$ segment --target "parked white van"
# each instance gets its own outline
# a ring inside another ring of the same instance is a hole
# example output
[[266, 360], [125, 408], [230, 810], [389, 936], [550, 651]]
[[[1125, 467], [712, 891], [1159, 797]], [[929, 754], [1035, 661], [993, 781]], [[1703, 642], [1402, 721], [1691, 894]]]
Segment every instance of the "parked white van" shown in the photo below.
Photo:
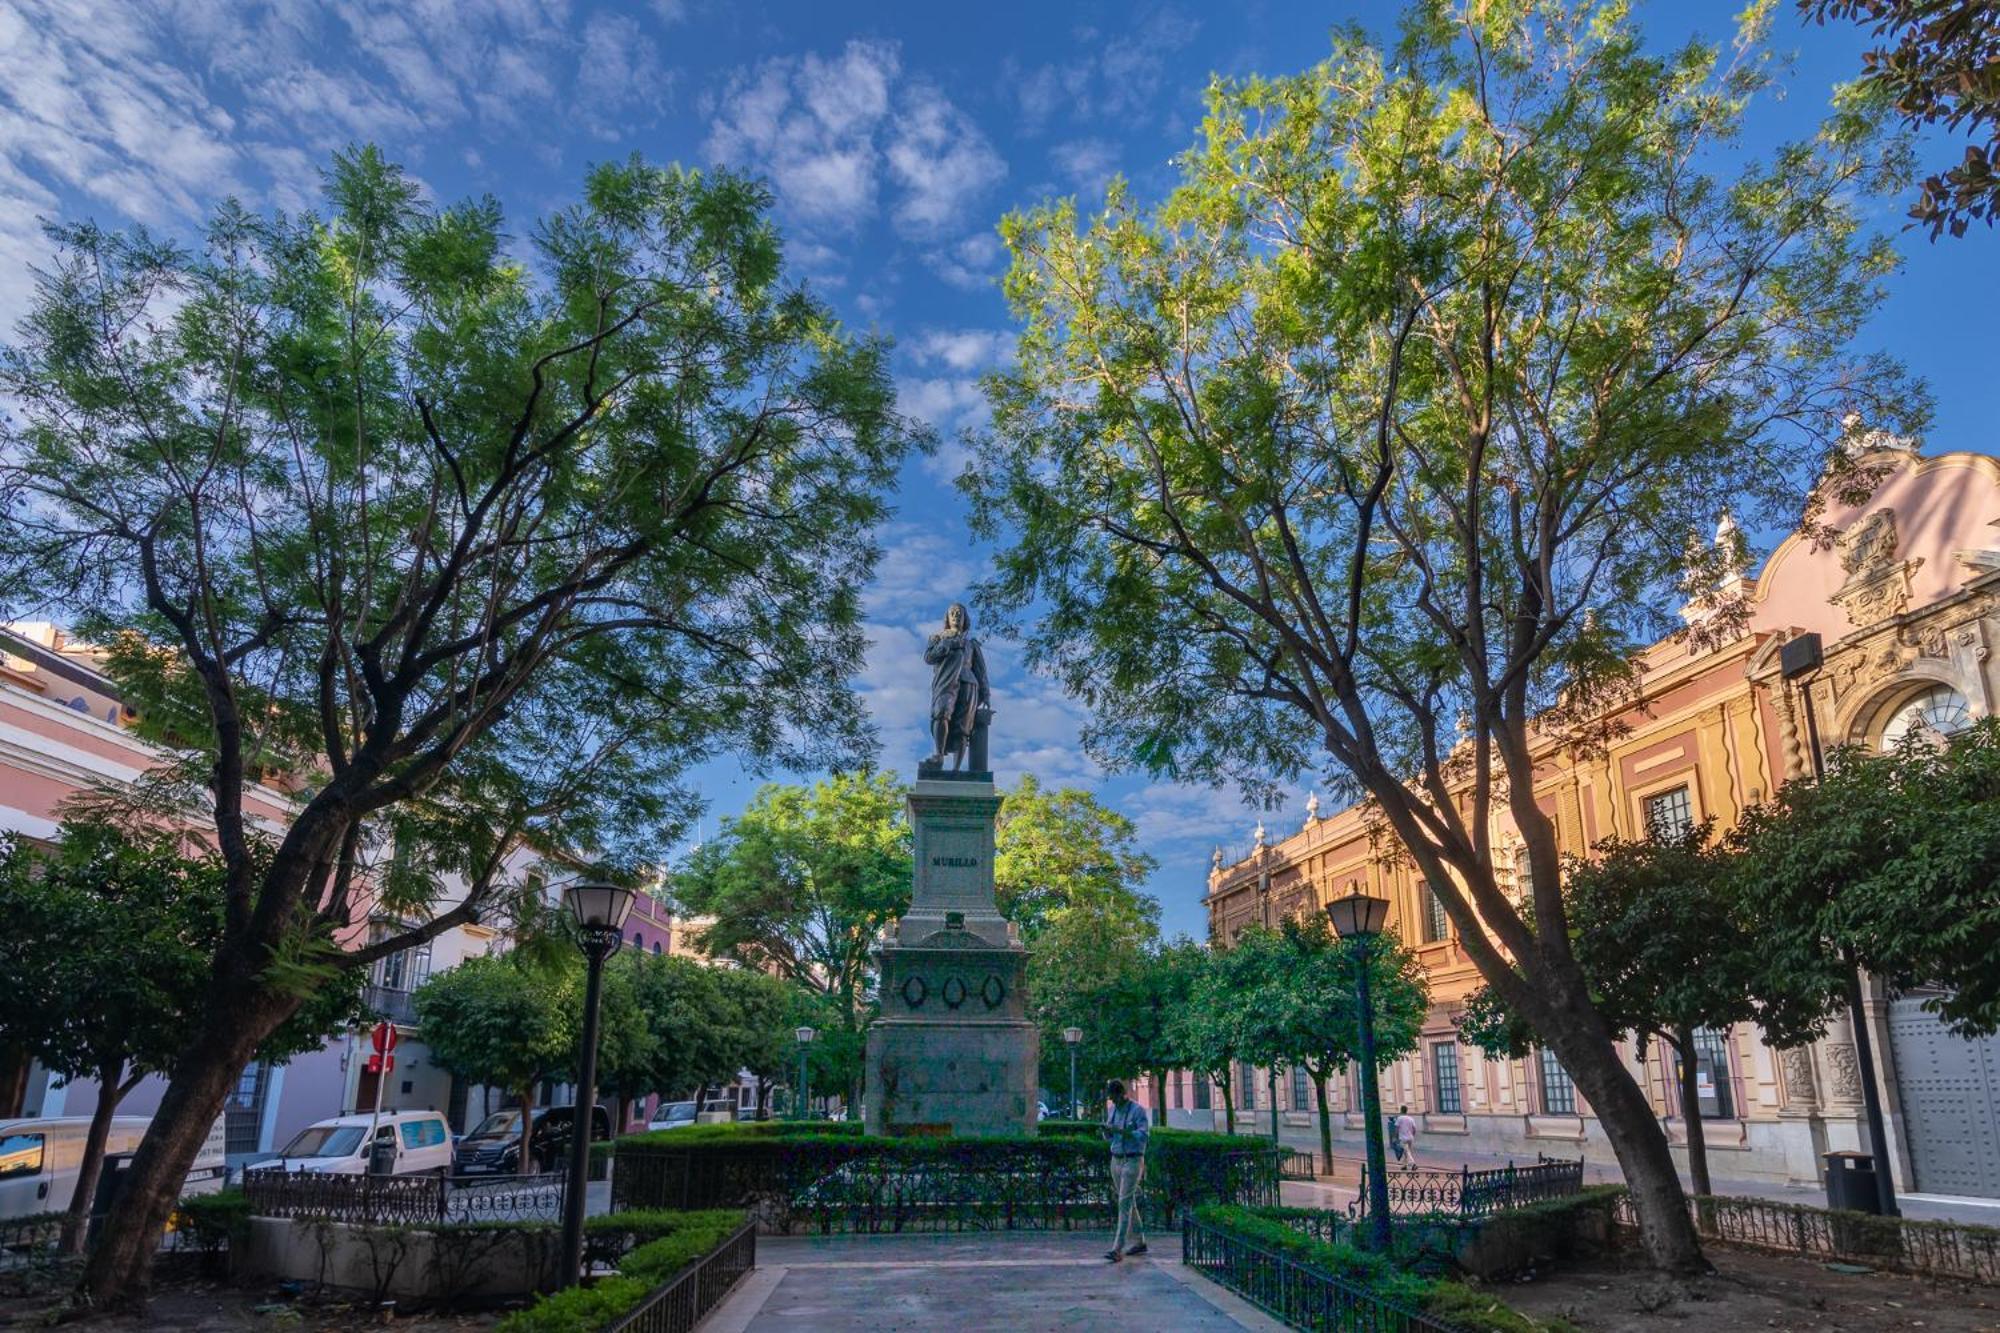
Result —
[[374, 1142], [392, 1142], [396, 1148], [395, 1174], [449, 1174], [454, 1149], [445, 1116], [435, 1111], [383, 1111], [378, 1118], [364, 1112], [321, 1120], [301, 1131], [275, 1158], [249, 1164], [248, 1170], [278, 1169], [329, 1174], [362, 1174], [368, 1171], [371, 1145], [369, 1126], [376, 1123]]
[[[89, 1117], [52, 1117], [0, 1120], [0, 1219], [66, 1210], [73, 1198], [89, 1126]], [[187, 1179], [183, 1193], [206, 1193], [221, 1189], [225, 1175], [223, 1118], [219, 1116]], [[112, 1157], [135, 1152], [151, 1120], [147, 1117], [113, 1117], [106, 1140], [107, 1171]]]

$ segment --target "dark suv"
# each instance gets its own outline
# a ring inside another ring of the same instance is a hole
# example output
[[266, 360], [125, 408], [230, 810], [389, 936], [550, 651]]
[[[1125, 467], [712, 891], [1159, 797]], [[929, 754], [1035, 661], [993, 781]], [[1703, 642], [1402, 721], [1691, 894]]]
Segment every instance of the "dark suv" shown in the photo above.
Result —
[[[520, 1166], [521, 1111], [516, 1107], [491, 1114], [458, 1142], [453, 1169], [455, 1175], [513, 1175], [560, 1169], [570, 1151], [574, 1106], [535, 1107], [530, 1135], [530, 1149], [533, 1159], [525, 1173]], [[600, 1105], [592, 1108], [592, 1140], [608, 1140], [612, 1133], [607, 1109]]]

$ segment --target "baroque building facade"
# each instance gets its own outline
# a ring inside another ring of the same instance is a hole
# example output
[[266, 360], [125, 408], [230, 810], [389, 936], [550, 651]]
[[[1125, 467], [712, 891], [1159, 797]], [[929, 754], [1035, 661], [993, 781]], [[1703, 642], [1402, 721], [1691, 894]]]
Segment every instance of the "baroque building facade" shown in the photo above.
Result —
[[[1725, 589], [1748, 600], [1748, 626], [1731, 642], [1703, 647], [1674, 637], [1645, 652], [1640, 693], [1614, 718], [1616, 739], [1601, 753], [1580, 754], [1543, 742], [1536, 789], [1565, 853], [1581, 855], [1602, 839], [1713, 817], [1724, 828], [1781, 784], [1811, 771], [1805, 689], [1823, 745], [1886, 746], [1917, 725], [1946, 734], [2000, 707], [2000, 459], [1965, 452], [1926, 457], [1879, 435], [1866, 437], [1861, 460], [1881, 477], [1864, 503], [1834, 506], [1822, 517], [1834, 540], [1790, 535], [1755, 574]], [[1432, 1005], [1418, 1051], [1383, 1072], [1383, 1104], [1420, 1117], [1422, 1154], [1448, 1161], [1580, 1154], [1605, 1166], [1615, 1161], [1598, 1123], [1552, 1053], [1496, 1061], [1457, 1039], [1456, 1022], [1481, 979], [1410, 860], [1373, 841], [1359, 808], [1322, 816], [1315, 798], [1296, 832], [1268, 839], [1261, 825], [1248, 855], [1215, 858], [1204, 899], [1213, 943], [1224, 948], [1244, 927], [1318, 909], [1356, 884], [1391, 901], [1390, 926], [1415, 950], [1430, 981]], [[1698, 1113], [1716, 1181], [1785, 1186], [1820, 1180], [1823, 1154], [1866, 1142], [1855, 1037], [1844, 1014], [1813, 1045], [1776, 1051], [1749, 1025], [1699, 1034]], [[2000, 1198], [2000, 1040], [1969, 1041], [1948, 1035], [1917, 994], [1894, 996], [1871, 984], [1866, 1005], [1889, 1123], [1891, 1165], [1900, 1191]], [[1235, 1082], [1237, 1106], [1254, 1101], [1253, 1125], [1268, 1133], [1272, 1108], [1298, 1146], [1317, 1145], [1317, 1116], [1303, 1078], [1241, 1069]], [[1670, 1051], [1624, 1043], [1623, 1053], [1678, 1149], [1687, 1122]], [[1822, 637], [1823, 667], [1798, 683], [1781, 678], [1780, 647], [1805, 632]], [[1338, 1152], [1359, 1152], [1358, 1097], [1352, 1076], [1332, 1093]], [[1165, 1089], [1170, 1119], [1184, 1123], [1221, 1102], [1183, 1074]], [[1528, 865], [1504, 810], [1493, 828], [1500, 873], [1518, 894]]]

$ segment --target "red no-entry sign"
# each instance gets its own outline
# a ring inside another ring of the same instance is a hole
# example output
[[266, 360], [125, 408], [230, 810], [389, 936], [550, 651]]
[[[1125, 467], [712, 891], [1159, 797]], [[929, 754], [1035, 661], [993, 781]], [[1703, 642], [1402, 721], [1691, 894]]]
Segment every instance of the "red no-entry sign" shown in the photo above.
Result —
[[373, 1050], [379, 1054], [386, 1054], [394, 1050], [398, 1040], [398, 1032], [393, 1024], [387, 1021], [377, 1022], [372, 1030], [371, 1039]]

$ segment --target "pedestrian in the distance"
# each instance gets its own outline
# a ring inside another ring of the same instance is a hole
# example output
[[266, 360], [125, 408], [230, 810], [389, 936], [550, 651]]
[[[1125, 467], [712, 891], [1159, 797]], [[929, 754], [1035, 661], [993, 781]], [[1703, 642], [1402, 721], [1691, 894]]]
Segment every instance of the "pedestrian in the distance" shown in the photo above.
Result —
[[1107, 1135], [1116, 1219], [1113, 1243], [1105, 1258], [1114, 1264], [1127, 1255], [1141, 1255], [1148, 1252], [1139, 1212], [1139, 1191], [1144, 1178], [1145, 1154], [1149, 1133], [1149, 1118], [1143, 1106], [1128, 1098], [1122, 1081], [1114, 1079], [1106, 1083], [1105, 1094], [1111, 1105], [1100, 1130]]
[[1417, 1121], [1409, 1114], [1409, 1109], [1405, 1104], [1394, 1121], [1394, 1137], [1398, 1159], [1404, 1161], [1409, 1170], [1415, 1168], [1414, 1146], [1418, 1133]]

